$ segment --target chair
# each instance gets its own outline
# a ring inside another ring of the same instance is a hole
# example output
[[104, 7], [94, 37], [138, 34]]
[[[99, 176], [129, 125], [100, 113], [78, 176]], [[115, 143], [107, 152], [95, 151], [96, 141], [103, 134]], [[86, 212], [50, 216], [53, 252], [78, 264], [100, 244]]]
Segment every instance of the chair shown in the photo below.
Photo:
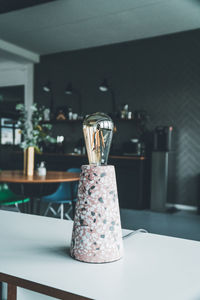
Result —
[[19, 213], [20, 212], [22, 211], [19, 208], [19, 204], [26, 203], [30, 201], [30, 199], [28, 198], [24, 198], [13, 193], [9, 188], [7, 184], [0, 184], [0, 206], [9, 206], [14, 205]]
[[[48, 216], [47, 215], [50, 210], [55, 217], [59, 217], [64, 220], [64, 216], [69, 220], [71, 220], [70, 213], [71, 212], [73, 207], [72, 202], [76, 202], [77, 198], [72, 199], [73, 195], [77, 196], [78, 184], [78, 182], [63, 182], [65, 183], [61, 183], [55, 193], [52, 194], [41, 198], [41, 201], [44, 202], [48, 203], [47, 209], [45, 210], [44, 215], [44, 216]], [[80, 173], [81, 170], [78, 168], [71, 168], [67, 170], [67, 172]], [[68, 212], [64, 212], [64, 206], [66, 203], [69, 207], [67, 211]], [[59, 205], [57, 209], [54, 206], [58, 204]]]

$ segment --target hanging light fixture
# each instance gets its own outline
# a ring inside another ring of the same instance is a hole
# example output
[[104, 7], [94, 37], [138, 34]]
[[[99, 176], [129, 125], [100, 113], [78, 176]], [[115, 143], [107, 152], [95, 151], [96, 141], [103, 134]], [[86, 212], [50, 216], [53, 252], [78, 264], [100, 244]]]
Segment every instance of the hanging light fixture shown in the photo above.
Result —
[[109, 88], [108, 85], [108, 83], [106, 79], [102, 80], [104, 81], [99, 85], [99, 90], [102, 92], [107, 92]]
[[51, 82], [49, 81], [47, 81], [46, 84], [43, 85], [43, 91], [49, 93], [51, 90]]
[[53, 91], [51, 82], [49, 79], [42, 87], [42, 88], [45, 93], [49, 93], [50, 95], [50, 112], [51, 118], [53, 117], [54, 103]]
[[76, 95], [78, 96], [79, 108], [79, 114], [81, 117], [82, 113], [82, 99], [81, 94], [79, 90], [75, 88], [73, 88], [73, 86], [71, 82], [69, 82], [66, 87], [65, 92], [66, 95]]
[[108, 83], [107, 79], [105, 78], [101, 83], [99, 86], [99, 90], [102, 92], [110, 92], [111, 96], [112, 106], [112, 111], [115, 117], [116, 111], [116, 106], [115, 93], [111, 86]]
[[67, 85], [67, 86], [65, 90], [65, 94], [70, 95], [72, 95], [73, 91], [72, 87], [72, 83], [70, 81]]

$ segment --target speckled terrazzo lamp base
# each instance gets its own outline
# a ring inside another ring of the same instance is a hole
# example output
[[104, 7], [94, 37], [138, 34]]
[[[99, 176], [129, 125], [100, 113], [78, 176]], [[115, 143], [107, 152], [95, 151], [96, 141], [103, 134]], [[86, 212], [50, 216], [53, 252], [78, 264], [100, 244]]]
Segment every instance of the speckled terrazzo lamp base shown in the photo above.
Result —
[[71, 246], [71, 256], [76, 259], [81, 261], [93, 263], [102, 263], [115, 261], [121, 258], [123, 254], [123, 250], [121, 226], [118, 199], [115, 171], [114, 166], [108, 165], [104, 166], [88, 165], [83, 165], [79, 184], [78, 195], [78, 200], [76, 206]]

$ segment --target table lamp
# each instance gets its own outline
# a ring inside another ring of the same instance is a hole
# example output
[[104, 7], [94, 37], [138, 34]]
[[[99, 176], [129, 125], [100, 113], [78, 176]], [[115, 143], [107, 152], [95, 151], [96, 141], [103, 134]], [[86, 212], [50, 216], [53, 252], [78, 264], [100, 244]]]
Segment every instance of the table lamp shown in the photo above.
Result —
[[76, 205], [70, 253], [72, 257], [80, 261], [91, 263], [103, 263], [115, 261], [121, 258], [123, 254], [123, 248], [121, 226], [115, 170], [114, 166], [107, 164], [108, 156], [111, 144], [113, 132], [113, 123], [110, 117], [103, 113], [95, 113], [85, 117], [83, 124], [83, 130], [89, 162], [89, 165], [82, 165], [78, 191], [78, 197]]

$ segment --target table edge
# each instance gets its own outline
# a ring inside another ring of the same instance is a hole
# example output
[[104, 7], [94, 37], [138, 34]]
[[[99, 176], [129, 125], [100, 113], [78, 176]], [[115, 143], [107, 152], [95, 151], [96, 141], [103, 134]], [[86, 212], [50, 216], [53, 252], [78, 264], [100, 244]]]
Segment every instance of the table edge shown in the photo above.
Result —
[[56, 288], [46, 285], [32, 281], [18, 277], [4, 273], [0, 272], [0, 282], [4, 282], [10, 285], [22, 288], [36, 292], [42, 294], [49, 296], [54, 297], [57, 299], [68, 300], [91, 300], [91, 298], [89, 298], [69, 292]]
[[70, 179], [62, 179], [50, 180], [52, 179], [46, 180], [39, 179], [31, 180], [32, 179], [28, 180], [24, 179], [20, 180], [14, 180], [10, 179], [9, 181], [9, 179], [3, 180], [0, 179], [0, 183], [14, 183], [19, 184], [17, 183], [21, 184], [19, 183], [30, 184], [39, 183], [43, 184], [54, 183], [71, 182], [75, 182], [80, 180], [80, 178], [72, 178]]
[[[74, 177], [68, 178], [46, 178], [46, 176], [42, 176], [39, 178], [35, 178], [32, 176], [27, 176], [27, 178], [8, 178], [10, 177], [4, 178], [3, 179], [1, 175], [4, 171], [5, 173], [9, 172], [13, 172], [14, 171], [12, 170], [5, 170], [0, 172], [0, 183], [22, 183], [52, 183], [71, 182], [75, 182], [80, 180], [80, 174], [75, 172], [54, 171], [48, 171], [48, 173], [62, 173], [66, 175], [66, 173], [71, 173], [72, 176], [72, 173]], [[15, 171], [23, 172], [21, 170], [14, 170]]]

